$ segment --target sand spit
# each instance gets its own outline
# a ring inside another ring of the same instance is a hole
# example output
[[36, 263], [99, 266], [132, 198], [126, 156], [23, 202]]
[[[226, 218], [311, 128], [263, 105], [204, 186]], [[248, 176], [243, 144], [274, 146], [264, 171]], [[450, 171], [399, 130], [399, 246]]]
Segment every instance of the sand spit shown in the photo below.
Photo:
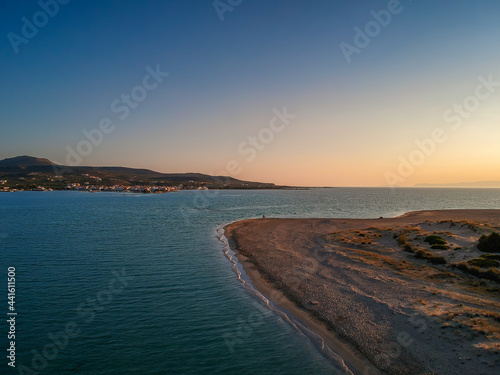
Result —
[[[395, 218], [365, 219], [256, 219], [239, 221], [226, 226], [225, 234], [248, 275], [258, 289], [275, 303], [307, 323], [309, 327], [324, 337], [329, 346], [341, 355], [355, 373], [400, 375], [407, 374], [497, 374], [500, 367], [500, 283], [493, 280], [500, 271], [495, 267], [491, 269], [474, 268], [482, 273], [478, 276], [467, 273], [471, 261], [485, 255], [475, 247], [481, 235], [500, 231], [500, 210], [443, 210], [411, 212]], [[445, 240], [443, 246], [433, 246], [424, 240], [432, 234]]]

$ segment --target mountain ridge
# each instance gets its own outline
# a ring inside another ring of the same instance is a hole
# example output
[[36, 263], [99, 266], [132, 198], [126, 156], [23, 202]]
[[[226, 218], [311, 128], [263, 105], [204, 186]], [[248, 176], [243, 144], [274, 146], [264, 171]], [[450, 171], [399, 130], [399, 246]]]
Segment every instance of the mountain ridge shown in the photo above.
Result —
[[10, 166], [15, 167], [24, 167], [39, 166], [54, 165], [58, 165], [48, 159], [44, 158], [40, 158], [26, 155], [21, 155], [23, 156], [18, 156], [10, 158], [6, 158], [0, 161], [0, 167], [6, 167]]
[[193, 172], [185, 173], [164, 173], [142, 168], [136, 168], [109, 166], [100, 167], [90, 166], [67, 166], [54, 163], [48, 159], [24, 155], [0, 160], [0, 180], [5, 180], [19, 188], [41, 184], [59, 189], [69, 183], [93, 183], [97, 180], [104, 185], [143, 185], [160, 184], [165, 186], [182, 184], [193, 188], [204, 186], [217, 189], [238, 188], [283, 188], [271, 183], [266, 183], [241, 180], [228, 176], [214, 176], [206, 174]]

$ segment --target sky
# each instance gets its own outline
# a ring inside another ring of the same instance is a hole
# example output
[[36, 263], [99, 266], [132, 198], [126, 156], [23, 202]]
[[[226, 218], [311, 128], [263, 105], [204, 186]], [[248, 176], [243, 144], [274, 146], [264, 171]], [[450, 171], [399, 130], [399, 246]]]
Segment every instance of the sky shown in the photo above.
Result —
[[215, 0], [114, 1], [52, 0], [30, 1], [4, 0], [0, 17], [0, 159], [24, 154], [47, 158], [59, 164], [148, 168], [162, 172], [194, 172], [229, 175], [246, 180], [305, 186], [412, 186], [416, 184], [500, 180], [500, 21], [500, 1], [390, 0]]

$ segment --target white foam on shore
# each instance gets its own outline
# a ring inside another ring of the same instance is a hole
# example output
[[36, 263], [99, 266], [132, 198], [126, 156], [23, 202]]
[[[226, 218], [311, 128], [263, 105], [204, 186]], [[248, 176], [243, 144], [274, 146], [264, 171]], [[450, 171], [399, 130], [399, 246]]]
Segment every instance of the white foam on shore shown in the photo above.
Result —
[[341, 356], [329, 347], [321, 336], [312, 330], [303, 322], [298, 319], [286, 310], [278, 306], [260, 292], [251, 281], [249, 277], [238, 260], [234, 251], [230, 248], [228, 239], [224, 236], [224, 226], [229, 225], [229, 223], [217, 229], [217, 235], [219, 240], [224, 244], [223, 249], [224, 255], [231, 261], [233, 270], [237, 276], [237, 279], [241, 282], [243, 287], [249, 291], [252, 295], [262, 302], [271, 311], [276, 314], [289, 324], [302, 335], [309, 339], [313, 346], [317, 348], [323, 356], [333, 363], [336, 368], [335, 374], [350, 375], [360, 375], [359, 371], [348, 367]]

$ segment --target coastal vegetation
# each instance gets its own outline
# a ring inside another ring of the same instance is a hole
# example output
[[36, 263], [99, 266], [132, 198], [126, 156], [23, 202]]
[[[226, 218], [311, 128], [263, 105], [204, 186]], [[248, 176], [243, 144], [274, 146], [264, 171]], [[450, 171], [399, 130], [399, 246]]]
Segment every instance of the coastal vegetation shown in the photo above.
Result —
[[[481, 213], [474, 211], [417, 212], [393, 219], [299, 219], [248, 220], [231, 224], [228, 237], [238, 240], [238, 248], [250, 264], [246, 269], [253, 273], [257, 269], [261, 276], [258, 280], [267, 280], [290, 298], [291, 303], [308, 312], [316, 319], [325, 323], [328, 330], [359, 344], [358, 349], [380, 369], [391, 375], [410, 374], [405, 370], [419, 366], [412, 360], [420, 357], [423, 363], [429, 363], [429, 354], [434, 355], [433, 364], [442, 364], [442, 352], [467, 359], [460, 362], [462, 373], [495, 373], [486, 371], [497, 362], [500, 333], [500, 303], [498, 297], [500, 278], [500, 254], [486, 254], [477, 248], [479, 238], [496, 238], [489, 233], [500, 231], [498, 211], [492, 210]], [[385, 344], [403, 331], [408, 331], [415, 343], [410, 351], [400, 348], [397, 360], [389, 363], [380, 360]], [[430, 335], [421, 335], [422, 331], [408, 323], [408, 315], [422, 320]], [[373, 316], [388, 317], [379, 324], [373, 320]], [[303, 275], [303, 282], [297, 283], [297, 274]], [[435, 373], [448, 373], [444, 366]], [[421, 369], [411, 373], [420, 374], [429, 373]], [[418, 349], [433, 347], [416, 355]], [[284, 269], [293, 269], [294, 273], [280, 272]], [[276, 227], [284, 234], [277, 238]], [[480, 362], [466, 361], [478, 357]]]
[[449, 247], [447, 245], [443, 244], [435, 244], [431, 246], [431, 249], [444, 250], [449, 250]]
[[500, 253], [500, 235], [496, 232], [494, 232], [488, 235], [482, 235], [479, 239], [479, 241], [477, 247], [480, 251], [494, 253]]
[[446, 258], [442, 256], [437, 256], [427, 251], [421, 249], [415, 252], [415, 258], [420, 259], [424, 259], [428, 261], [433, 264], [446, 264], [447, 262]]
[[485, 254], [481, 255], [481, 258], [491, 259], [500, 260], [500, 254]]
[[[379, 228], [373, 227], [363, 230], [349, 230], [328, 234], [325, 238], [328, 243], [341, 243], [349, 248], [368, 251], [371, 257], [377, 258], [376, 250], [389, 245], [391, 241], [406, 253], [413, 254], [412, 258], [425, 261], [442, 269], [456, 270], [478, 278], [500, 282], [500, 254], [480, 254], [475, 245], [481, 232], [490, 231], [495, 228], [484, 222], [462, 221], [427, 221], [419, 225], [407, 225], [403, 227], [387, 227]], [[500, 238], [497, 231], [480, 237], [477, 247], [480, 251], [500, 252], [497, 242]], [[384, 258], [384, 262], [391, 265], [400, 270], [407, 268], [411, 264], [406, 261], [396, 262]], [[428, 231], [429, 227], [435, 229], [432, 233]], [[426, 225], [426, 230], [422, 229], [422, 225]]]
[[500, 283], [500, 271], [492, 267], [486, 269], [482, 269], [479, 267], [463, 262], [455, 264], [451, 266], [460, 270], [465, 273], [475, 276], [482, 279], [491, 280]]
[[482, 257], [478, 258], [472, 259], [468, 261], [468, 264], [479, 267], [483, 268], [498, 267], [500, 263], [497, 261], [493, 259], [483, 258]]
[[[442, 256], [436, 255], [426, 250], [415, 247], [412, 243], [408, 241], [408, 239], [404, 230], [396, 237], [398, 240], [398, 245], [403, 248], [403, 250], [410, 253], [414, 253], [415, 258], [420, 259], [424, 259], [433, 264], [446, 264], [447, 262], [446, 258]], [[450, 248], [444, 244], [448, 243], [441, 237], [436, 235], [432, 235], [426, 237], [424, 241], [429, 243], [430, 242], [434, 243], [431, 247], [431, 249], [446, 250]], [[419, 231], [419, 230], [415, 228], [411, 228], [410, 230]], [[404, 229], [408, 231], [408, 228]]]
[[446, 245], [447, 243], [447, 242], [443, 237], [436, 235], [429, 235], [431, 236], [427, 236], [424, 241], [430, 244], [431, 245]]

